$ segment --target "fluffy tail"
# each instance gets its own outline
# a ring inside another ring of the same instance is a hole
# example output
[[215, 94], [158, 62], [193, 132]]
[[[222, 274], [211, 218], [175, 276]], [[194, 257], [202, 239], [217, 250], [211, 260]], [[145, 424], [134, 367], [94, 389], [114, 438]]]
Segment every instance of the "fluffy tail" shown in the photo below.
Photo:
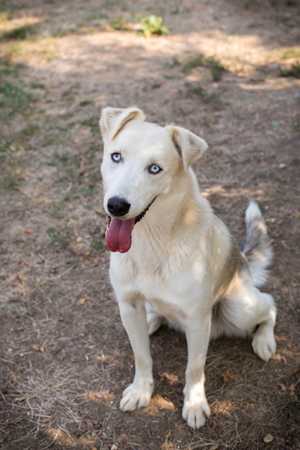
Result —
[[271, 264], [272, 258], [272, 250], [269, 237], [268, 237], [266, 225], [261, 212], [257, 203], [251, 200], [245, 213], [246, 231], [240, 247], [248, 261], [250, 271], [256, 287], [260, 287], [265, 283], [268, 272], [267, 268]]

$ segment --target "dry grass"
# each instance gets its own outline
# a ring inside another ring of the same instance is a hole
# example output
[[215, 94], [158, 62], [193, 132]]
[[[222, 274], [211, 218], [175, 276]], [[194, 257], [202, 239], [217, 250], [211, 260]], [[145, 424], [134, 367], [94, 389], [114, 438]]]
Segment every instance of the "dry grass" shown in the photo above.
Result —
[[[296, 449], [299, 441], [300, 350], [299, 343], [299, 272], [298, 268], [299, 218], [299, 158], [297, 146], [299, 141], [298, 81], [295, 77], [281, 78], [278, 69], [295, 66], [299, 57], [297, 18], [298, 9], [284, 1], [266, 2], [190, 2], [182, 8], [172, 0], [156, 7], [150, 2], [87, 2], [73, 1], [71, 9], [68, 2], [24, 0], [6, 4], [1, 15], [0, 70], [1, 137], [0, 142], [0, 290], [2, 338], [0, 416], [1, 446], [4, 450], [62, 448], [91, 449], [164, 449]], [[244, 232], [243, 213], [249, 197], [256, 199], [264, 211], [275, 253], [275, 259], [267, 290], [273, 294], [279, 307], [276, 334], [278, 354], [266, 365], [252, 353], [250, 341], [222, 340], [210, 343], [206, 368], [206, 388], [213, 416], [199, 432], [188, 429], [181, 418], [186, 352], [185, 337], [164, 327], [150, 339], [154, 363], [155, 390], [153, 400], [145, 410], [123, 415], [118, 408], [121, 392], [133, 377], [133, 361], [129, 342], [121, 323], [108, 279], [109, 256], [104, 241], [106, 221], [102, 208], [101, 178], [99, 172], [102, 150], [98, 127], [99, 111], [106, 105], [124, 107], [133, 103], [144, 109], [149, 119], [163, 124], [175, 122], [204, 137], [211, 147], [207, 155], [195, 168], [203, 193], [239, 240]], [[146, 39], [138, 35], [134, 26], [121, 31], [105, 31], [111, 19], [122, 16], [130, 24], [133, 14], [162, 16], [171, 35]], [[214, 81], [209, 64], [217, 60], [223, 76]], [[183, 71], [187, 61], [196, 61], [199, 54], [205, 59]], [[263, 440], [268, 433], [274, 437], [268, 446]]]

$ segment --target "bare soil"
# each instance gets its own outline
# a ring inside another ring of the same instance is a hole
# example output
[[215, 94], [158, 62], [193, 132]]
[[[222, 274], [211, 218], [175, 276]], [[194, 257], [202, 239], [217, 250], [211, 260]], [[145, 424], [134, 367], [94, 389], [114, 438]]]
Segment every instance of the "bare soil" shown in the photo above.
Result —
[[[106, 0], [15, 0], [2, 3], [0, 14], [0, 212], [1, 391], [0, 402], [0, 447], [5, 450], [30, 449], [163, 449], [300, 449], [300, 414], [299, 251], [300, 235], [299, 182], [300, 80], [295, 76], [281, 76], [299, 61], [299, 1], [211, 0], [124, 1]], [[210, 151], [195, 166], [201, 189], [217, 213], [240, 241], [244, 230], [243, 213], [250, 197], [258, 201], [264, 213], [274, 247], [274, 262], [266, 290], [274, 296], [278, 309], [278, 322], [276, 328], [277, 354], [266, 364], [253, 355], [250, 340], [223, 339], [210, 343], [206, 367], [206, 389], [213, 415], [199, 431], [190, 430], [181, 418], [186, 352], [185, 336], [163, 327], [151, 338], [155, 383], [153, 399], [146, 409], [123, 415], [118, 408], [122, 390], [132, 381], [134, 361], [128, 338], [122, 326], [108, 276], [109, 254], [105, 246], [106, 219], [102, 207], [101, 178], [99, 172], [102, 154], [102, 146], [98, 125], [101, 108], [107, 106], [122, 107], [137, 105], [146, 112], [148, 120], [161, 124], [174, 123], [187, 128], [207, 140]], [[162, 16], [171, 33], [165, 36], [143, 37], [133, 19], [133, 14]], [[218, 75], [214, 76], [211, 67], [218, 59]], [[199, 66], [195, 62], [200, 53], [205, 58]], [[263, 442], [268, 434], [270, 443]]]

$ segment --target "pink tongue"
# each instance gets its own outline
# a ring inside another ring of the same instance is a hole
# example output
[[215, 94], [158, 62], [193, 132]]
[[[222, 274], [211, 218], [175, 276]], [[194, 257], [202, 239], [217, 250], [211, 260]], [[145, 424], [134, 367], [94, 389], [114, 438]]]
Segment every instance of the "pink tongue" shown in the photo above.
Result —
[[125, 253], [130, 249], [131, 245], [131, 236], [132, 230], [136, 219], [125, 220], [121, 220], [117, 218], [112, 218], [106, 235], [106, 243], [109, 250], [113, 252], [120, 251], [118, 252]]

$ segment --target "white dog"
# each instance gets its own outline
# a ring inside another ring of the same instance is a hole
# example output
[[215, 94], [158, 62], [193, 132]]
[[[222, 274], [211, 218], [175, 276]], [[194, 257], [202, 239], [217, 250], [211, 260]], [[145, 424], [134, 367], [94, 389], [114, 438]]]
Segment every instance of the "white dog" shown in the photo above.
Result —
[[188, 360], [184, 393], [183, 417], [191, 428], [200, 428], [210, 413], [204, 390], [204, 367], [209, 339], [221, 336], [246, 336], [255, 331], [252, 343], [253, 350], [263, 361], [269, 361], [276, 348], [274, 333], [276, 310], [273, 299], [270, 295], [261, 292], [256, 288], [263, 284], [272, 253], [264, 222], [257, 204], [251, 201], [246, 212], [246, 233], [240, 253], [224, 223], [214, 215], [207, 200], [200, 194], [195, 176], [190, 165], [203, 155], [207, 147], [205, 141], [183, 128], [172, 126], [162, 127], [146, 122], [142, 111], [134, 107], [127, 109], [107, 108], [103, 110], [100, 122], [104, 143], [104, 154], [102, 166], [104, 189], [104, 207], [110, 219], [106, 238], [107, 246], [111, 253], [110, 277], [118, 302], [121, 316], [132, 346], [135, 358], [135, 376], [132, 384], [124, 391], [120, 406], [122, 411], [131, 411], [148, 405], [153, 391], [152, 361], [149, 346], [149, 335], [158, 329], [164, 318], [179, 324], [186, 334], [188, 349]]

